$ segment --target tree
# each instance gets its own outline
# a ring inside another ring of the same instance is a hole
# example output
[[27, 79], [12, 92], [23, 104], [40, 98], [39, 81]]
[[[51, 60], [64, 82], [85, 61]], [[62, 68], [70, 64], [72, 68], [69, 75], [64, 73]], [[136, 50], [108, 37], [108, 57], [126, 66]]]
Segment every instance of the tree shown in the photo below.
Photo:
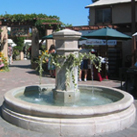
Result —
[[23, 49], [24, 43], [24, 39], [26, 38], [22, 37], [15, 36], [13, 39], [13, 42], [17, 45], [16, 48], [21, 52]]
[[13, 39], [13, 41], [17, 46], [14, 47], [13, 54], [15, 56], [19, 55], [22, 50], [23, 52], [24, 40], [26, 38], [22, 37], [15, 36]]

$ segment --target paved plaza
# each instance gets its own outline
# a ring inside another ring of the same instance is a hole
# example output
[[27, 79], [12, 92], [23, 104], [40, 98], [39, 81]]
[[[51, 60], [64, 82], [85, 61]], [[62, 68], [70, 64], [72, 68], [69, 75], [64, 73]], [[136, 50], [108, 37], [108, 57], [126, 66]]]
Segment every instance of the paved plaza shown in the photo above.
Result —
[[[11, 89], [22, 86], [34, 85], [38, 85], [39, 83], [39, 76], [37, 71], [36, 73], [36, 70], [31, 69], [30, 61], [28, 60], [25, 60], [21, 61], [14, 61], [12, 65], [10, 67], [10, 71], [8, 72], [0, 72], [0, 104], [2, 105], [4, 99], [3, 98], [4, 94]], [[13, 125], [2, 119], [2, 117], [0, 117], [0, 137], [54, 137], [48, 133], [48, 131], [44, 133], [35, 132], [33, 131], [29, 131]], [[118, 132], [100, 135], [96, 135], [95, 137], [137, 137], [137, 118], [135, 122], [130, 128]], [[96, 85], [100, 85], [117, 88], [120, 88], [120, 81], [116, 80], [105, 80], [100, 82], [98, 81], [93, 81], [79, 82], [79, 84]], [[47, 73], [45, 73], [42, 78], [42, 84], [50, 84], [55, 83], [55, 78], [51, 78]], [[135, 99], [135, 105], [137, 108], [137, 102]], [[85, 132], [85, 137], [86, 137], [86, 133]]]

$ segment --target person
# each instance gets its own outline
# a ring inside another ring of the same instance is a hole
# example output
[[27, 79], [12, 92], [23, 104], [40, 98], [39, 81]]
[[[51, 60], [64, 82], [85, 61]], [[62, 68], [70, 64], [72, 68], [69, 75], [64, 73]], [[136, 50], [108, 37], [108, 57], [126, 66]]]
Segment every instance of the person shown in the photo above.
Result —
[[23, 49], [24, 59], [26, 59], [26, 46], [24, 46]]
[[[97, 71], [99, 70], [97, 69], [96, 68], [93, 64], [91, 60], [90, 62], [91, 68], [91, 73], [92, 79], [96, 79], [97, 80], [102, 81], [103, 79], [101, 75], [102, 73]], [[91, 54], [93, 54], [97, 57], [99, 58], [96, 60], [94, 60], [94, 62], [98, 67], [99, 63], [99, 62], [103, 63], [105, 63], [104, 60], [104, 58], [98, 55], [98, 51], [94, 49], [91, 49]], [[106, 73], [102, 74], [105, 75], [105, 74]], [[99, 61], [99, 60], [100, 60], [100, 61]]]
[[32, 46], [30, 46], [27, 51], [29, 53], [29, 57], [31, 60], [31, 50]]
[[[51, 77], [55, 77], [55, 66], [56, 65], [52, 64], [51, 60], [51, 56], [48, 60], [48, 69]], [[51, 54], [55, 54], [56, 53], [55, 46], [53, 45], [51, 45], [48, 53]]]
[[10, 66], [13, 62], [12, 56], [13, 52], [13, 49], [11, 45], [9, 43], [8, 50], [8, 62]]
[[[81, 62], [79, 76], [79, 81], [82, 81], [82, 73], [84, 70], [84, 81], [87, 81], [88, 65], [89, 60], [85, 58], [83, 58], [82, 62]], [[88, 49], [85, 49], [85, 45], [82, 45], [82, 49], [78, 52], [83, 53], [87, 53], [88, 55], [89, 51]]]

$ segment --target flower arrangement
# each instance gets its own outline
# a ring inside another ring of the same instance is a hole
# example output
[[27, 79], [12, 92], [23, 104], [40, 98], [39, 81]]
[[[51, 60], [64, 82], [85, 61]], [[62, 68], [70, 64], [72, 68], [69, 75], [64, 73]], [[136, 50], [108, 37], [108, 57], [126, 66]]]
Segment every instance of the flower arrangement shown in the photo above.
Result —
[[2, 52], [0, 52], [0, 71], [9, 71], [9, 67], [8, 64], [6, 56], [5, 58]]
[[[42, 65], [45, 61], [43, 60], [50, 58], [51, 58], [52, 65], [53, 63], [56, 67], [60, 68], [64, 67], [66, 70], [66, 76], [67, 80], [66, 81], [66, 85], [69, 86], [69, 75], [71, 71], [73, 73], [71, 73], [72, 75], [72, 80], [75, 86], [76, 86], [75, 79], [73, 71], [74, 66], [75, 67], [79, 67], [80, 70], [80, 65], [82, 60], [84, 59], [82, 58], [86, 58], [92, 61], [92, 63], [99, 72], [101, 71], [101, 62], [100, 58], [93, 54], [89, 53], [90, 54], [83, 53], [75, 54], [75, 53], [67, 55], [50, 54], [49, 54], [46, 52], [41, 52], [43, 53], [39, 56], [39, 60], [36, 61], [37, 64], [38, 62], [39, 69], [39, 73], [41, 78], [43, 70]], [[41, 85], [41, 80], [40, 83]]]

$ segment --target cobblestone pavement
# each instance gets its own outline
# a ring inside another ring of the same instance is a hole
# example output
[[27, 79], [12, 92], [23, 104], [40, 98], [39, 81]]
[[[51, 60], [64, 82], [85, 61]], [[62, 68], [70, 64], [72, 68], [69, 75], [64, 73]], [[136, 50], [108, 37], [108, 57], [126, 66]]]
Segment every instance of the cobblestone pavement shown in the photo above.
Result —
[[[10, 67], [10, 71], [8, 72], [0, 72], [0, 102], [1, 106], [3, 102], [3, 97], [6, 92], [11, 89], [22, 86], [35, 85], [39, 84], [39, 76], [37, 72], [35, 70], [31, 69], [30, 62], [29, 60], [25, 60], [21, 61], [14, 61], [12, 65]], [[13, 125], [7, 122], [0, 117], [0, 137], [42, 137], [53, 137], [53, 136], [45, 132], [46, 133], [42, 133], [31, 131], [29, 131]], [[96, 137], [137, 137], [137, 118], [135, 122], [130, 128], [118, 132], [101, 135], [95, 136]], [[101, 81], [103, 82], [95, 81], [79, 82], [79, 84], [97, 85], [101, 85], [110, 87], [119, 88], [120, 86], [120, 82], [116, 80], [108, 80], [106, 81]], [[47, 74], [44, 74], [41, 80], [42, 82], [42, 84], [50, 84], [55, 83], [55, 79], [54, 78], [50, 78]], [[137, 108], [137, 102], [135, 99], [135, 105]], [[86, 133], [85, 136], [86, 137]]]

